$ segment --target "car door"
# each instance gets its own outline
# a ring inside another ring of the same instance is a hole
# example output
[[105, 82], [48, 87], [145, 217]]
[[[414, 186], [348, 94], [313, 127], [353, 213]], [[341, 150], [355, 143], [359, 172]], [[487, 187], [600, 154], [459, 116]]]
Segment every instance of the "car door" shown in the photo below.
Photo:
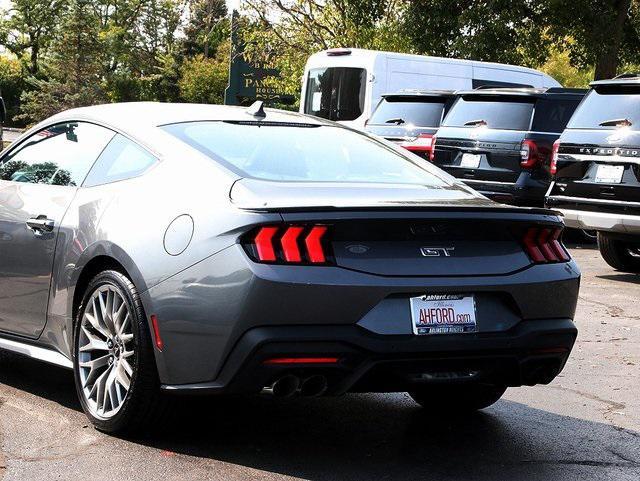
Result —
[[36, 339], [45, 326], [55, 251], [59, 236], [67, 235], [60, 227], [64, 214], [95, 160], [113, 136], [115, 132], [87, 122], [67, 122], [51, 126], [37, 132], [0, 157], [0, 331]]

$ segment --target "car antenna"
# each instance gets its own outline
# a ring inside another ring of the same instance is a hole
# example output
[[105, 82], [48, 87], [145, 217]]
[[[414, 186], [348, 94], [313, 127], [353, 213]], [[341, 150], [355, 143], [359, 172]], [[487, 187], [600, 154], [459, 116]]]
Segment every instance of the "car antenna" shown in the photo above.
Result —
[[248, 114], [253, 116], [254, 117], [265, 118], [266, 114], [264, 110], [264, 105], [263, 101], [259, 100], [256, 100], [252, 105], [248, 107], [247, 112]]

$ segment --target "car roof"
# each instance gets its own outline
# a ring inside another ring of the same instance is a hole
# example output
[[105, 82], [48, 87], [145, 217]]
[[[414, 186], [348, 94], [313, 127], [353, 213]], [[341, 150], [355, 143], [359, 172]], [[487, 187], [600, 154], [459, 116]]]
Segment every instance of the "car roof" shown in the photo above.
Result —
[[200, 104], [148, 102], [130, 102], [122, 103], [104, 104], [67, 110], [58, 114], [51, 118], [47, 122], [55, 121], [84, 120], [113, 125], [125, 130], [156, 127], [168, 124], [197, 121], [219, 121], [223, 120], [240, 121], [262, 120], [266, 121], [324, 125], [333, 125], [333, 123], [319, 118], [298, 113], [274, 109], [265, 109], [266, 118], [255, 118], [246, 107]]
[[542, 98], [558, 98], [562, 97], [566, 98], [581, 97], [587, 93], [587, 89], [561, 88], [556, 87], [548, 88], [524, 88], [502, 87], [495, 87], [488, 86], [484, 87], [480, 87], [474, 90], [458, 91], [457, 94], [463, 96], [507, 96], [511, 97], [516, 96]]

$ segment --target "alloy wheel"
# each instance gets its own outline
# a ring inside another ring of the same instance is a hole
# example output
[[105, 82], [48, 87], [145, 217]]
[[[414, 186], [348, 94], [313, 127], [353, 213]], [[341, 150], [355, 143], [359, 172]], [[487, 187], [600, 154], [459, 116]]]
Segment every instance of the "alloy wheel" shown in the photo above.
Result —
[[112, 285], [102, 285], [95, 290], [89, 299], [82, 314], [78, 343], [78, 363], [81, 388], [86, 404], [93, 415], [101, 419], [109, 419], [116, 415], [124, 404], [131, 385], [136, 354], [134, 345], [133, 326], [129, 306], [120, 290]]

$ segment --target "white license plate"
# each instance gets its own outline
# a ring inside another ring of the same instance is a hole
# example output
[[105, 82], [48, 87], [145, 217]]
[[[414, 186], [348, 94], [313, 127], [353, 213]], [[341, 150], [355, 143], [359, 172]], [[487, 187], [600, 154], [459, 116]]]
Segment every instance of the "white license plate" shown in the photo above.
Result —
[[475, 301], [473, 295], [426, 295], [410, 298], [413, 333], [417, 335], [467, 333], [477, 331]]
[[481, 160], [481, 155], [477, 154], [463, 153], [460, 165], [460, 167], [469, 168], [478, 168], [480, 164]]
[[621, 183], [624, 172], [624, 166], [608, 165], [598, 165], [595, 181], [597, 183], [613, 183], [617, 184]]

